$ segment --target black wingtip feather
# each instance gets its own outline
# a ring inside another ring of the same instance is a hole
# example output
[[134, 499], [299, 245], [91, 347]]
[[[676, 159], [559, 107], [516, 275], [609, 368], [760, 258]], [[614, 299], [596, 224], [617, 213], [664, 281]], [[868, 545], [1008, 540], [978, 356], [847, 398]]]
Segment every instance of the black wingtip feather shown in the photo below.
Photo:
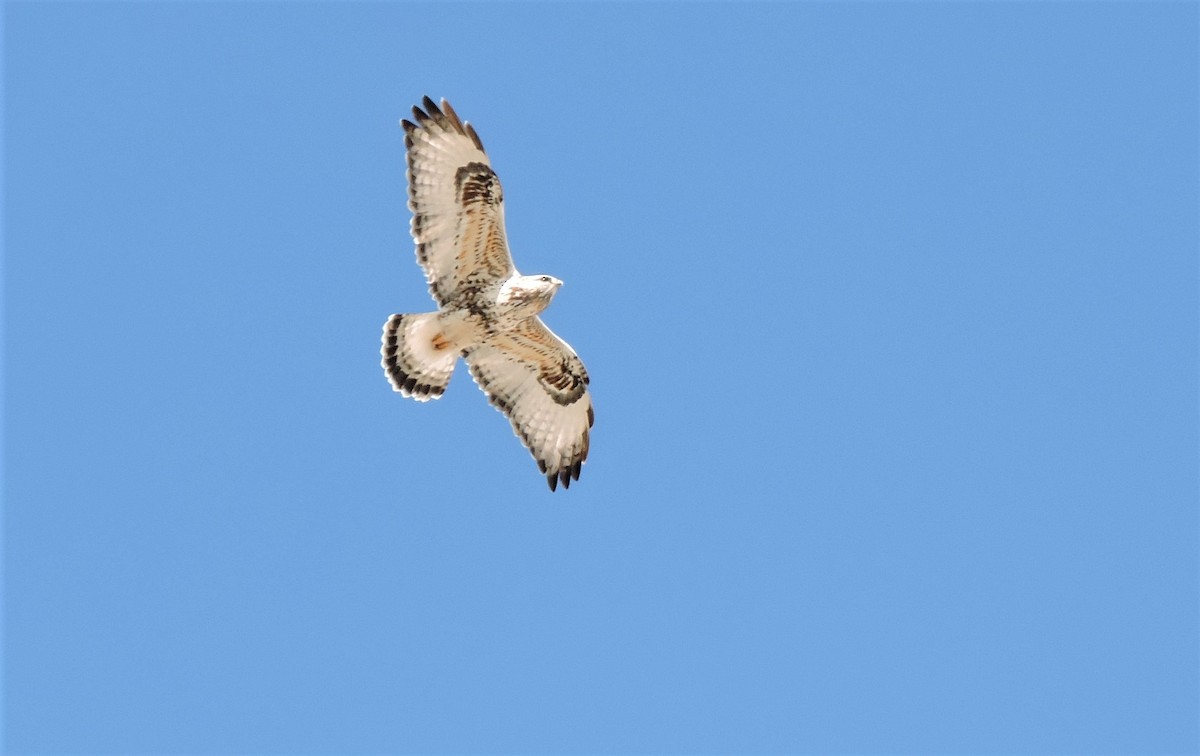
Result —
[[549, 487], [552, 492], [556, 491], [557, 487], [557, 477], [556, 473], [547, 474], [547, 479]]
[[441, 110], [459, 132], [464, 132], [464, 128], [461, 120], [449, 102], [444, 97], [441, 101]]
[[[421, 105], [412, 107], [413, 116], [415, 123], [402, 118], [401, 124], [408, 135], [431, 121], [445, 121], [455, 130], [466, 135], [480, 151], [485, 151], [481, 140], [472, 125], [468, 122], [461, 119], [448, 101], [443, 98], [440, 106], [427, 95], [423, 97]], [[411, 142], [406, 142], [406, 148], [411, 148]]]
[[464, 127], [465, 131], [479, 150], [484, 151], [484, 149], [481, 140], [472, 125], [468, 122], [464, 122]]

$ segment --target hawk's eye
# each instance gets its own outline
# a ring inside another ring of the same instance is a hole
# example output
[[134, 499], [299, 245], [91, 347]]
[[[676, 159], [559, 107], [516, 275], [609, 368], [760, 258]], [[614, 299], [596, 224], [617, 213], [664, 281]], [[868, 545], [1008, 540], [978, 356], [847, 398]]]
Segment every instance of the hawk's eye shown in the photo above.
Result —
[[550, 280], [549, 276], [544, 275], [539, 278], [543, 282], [549, 282]]

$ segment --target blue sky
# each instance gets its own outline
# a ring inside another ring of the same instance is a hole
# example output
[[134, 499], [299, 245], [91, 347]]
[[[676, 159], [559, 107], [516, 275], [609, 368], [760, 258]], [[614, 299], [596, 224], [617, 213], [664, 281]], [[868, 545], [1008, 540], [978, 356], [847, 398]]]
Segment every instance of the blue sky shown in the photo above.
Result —
[[[628, 4], [8, 3], [4, 5], [4, 748], [13, 753], [771, 752], [776, 753], [1194, 753], [1198, 750], [1197, 370], [1198, 5], [1183, 3]], [[591, 457], [578, 484], [551, 495], [530, 458], [460, 366], [445, 399], [424, 406], [393, 395], [379, 367], [379, 330], [390, 313], [432, 309], [408, 236], [400, 118], [424, 95], [448, 98], [477, 128], [505, 185], [509, 237], [520, 269], [566, 280], [545, 319], [587, 362], [597, 410]]]

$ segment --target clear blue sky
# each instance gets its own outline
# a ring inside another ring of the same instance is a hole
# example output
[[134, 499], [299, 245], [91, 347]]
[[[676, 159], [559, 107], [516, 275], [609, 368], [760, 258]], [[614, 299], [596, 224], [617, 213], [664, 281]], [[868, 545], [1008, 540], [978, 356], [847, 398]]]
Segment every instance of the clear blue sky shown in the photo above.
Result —
[[[5, 3], [4, 746], [12, 753], [385, 753], [404, 752], [1191, 753], [1198, 745], [1197, 3], [634, 4]], [[509, 234], [519, 267], [567, 281], [545, 318], [587, 361], [597, 412], [591, 458], [578, 484], [552, 495], [526, 452], [461, 368], [443, 401], [421, 405], [393, 395], [379, 367], [379, 330], [389, 313], [432, 309], [409, 239], [400, 119], [424, 95], [447, 98], [477, 126], [505, 185]]]

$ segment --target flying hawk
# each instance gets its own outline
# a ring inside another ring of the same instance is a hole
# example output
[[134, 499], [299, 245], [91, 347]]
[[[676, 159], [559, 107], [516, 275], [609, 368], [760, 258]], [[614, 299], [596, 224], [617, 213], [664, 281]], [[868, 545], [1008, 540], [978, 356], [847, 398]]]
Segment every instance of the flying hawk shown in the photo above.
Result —
[[516, 271], [506, 242], [502, 186], [472, 125], [462, 121], [444, 98], [439, 106], [426, 96], [422, 108], [413, 107], [414, 122], [401, 120], [406, 136], [411, 231], [419, 261], [439, 310], [426, 314], [393, 314], [384, 325], [381, 351], [383, 368], [395, 392], [422, 402], [443, 395], [459, 356], [465, 358], [474, 379], [493, 405], [510, 419], [514, 432], [531, 452], [552, 490], [578, 479], [589, 450], [589, 433], [594, 417], [585, 367], [571, 347], [547, 328], [539, 317], [563, 283], [549, 275], [521, 275]]

